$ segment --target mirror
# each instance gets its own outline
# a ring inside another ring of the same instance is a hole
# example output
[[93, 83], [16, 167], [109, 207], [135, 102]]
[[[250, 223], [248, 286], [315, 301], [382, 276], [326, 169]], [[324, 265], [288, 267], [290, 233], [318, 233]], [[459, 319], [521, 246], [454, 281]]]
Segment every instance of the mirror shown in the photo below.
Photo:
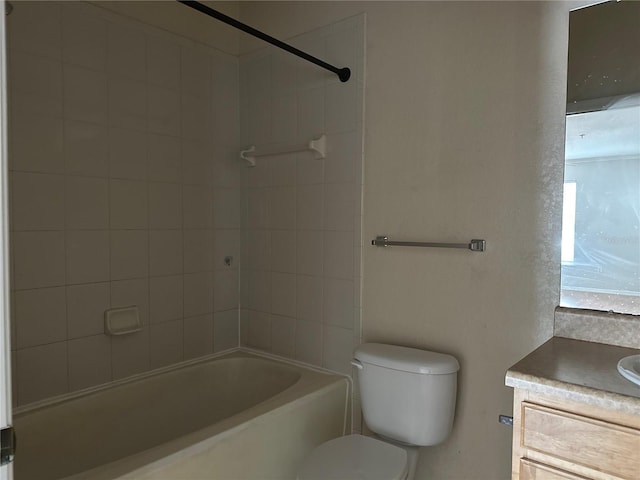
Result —
[[640, 314], [640, 2], [623, 1], [602, 3], [570, 13], [568, 82], [567, 89], [567, 118], [563, 215], [561, 284], [561, 306], [636, 314]]

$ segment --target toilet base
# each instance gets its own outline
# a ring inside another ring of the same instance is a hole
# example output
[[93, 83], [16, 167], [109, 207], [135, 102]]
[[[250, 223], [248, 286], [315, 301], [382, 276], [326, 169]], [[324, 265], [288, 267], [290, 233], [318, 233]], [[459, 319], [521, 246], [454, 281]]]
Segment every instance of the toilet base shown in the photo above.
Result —
[[383, 436], [375, 435], [375, 439], [376, 438], [383, 442], [388, 443], [403, 449], [407, 452], [408, 470], [406, 480], [414, 480], [419, 456], [419, 449], [420, 447], [412, 445], [405, 444]]

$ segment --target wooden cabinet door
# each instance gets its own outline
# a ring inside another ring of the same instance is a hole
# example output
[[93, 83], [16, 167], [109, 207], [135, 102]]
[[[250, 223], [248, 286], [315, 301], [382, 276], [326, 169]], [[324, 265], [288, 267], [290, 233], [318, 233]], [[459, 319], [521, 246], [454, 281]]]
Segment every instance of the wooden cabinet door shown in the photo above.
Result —
[[580, 476], [542, 464], [525, 459], [520, 459], [520, 480], [589, 480], [584, 477]]

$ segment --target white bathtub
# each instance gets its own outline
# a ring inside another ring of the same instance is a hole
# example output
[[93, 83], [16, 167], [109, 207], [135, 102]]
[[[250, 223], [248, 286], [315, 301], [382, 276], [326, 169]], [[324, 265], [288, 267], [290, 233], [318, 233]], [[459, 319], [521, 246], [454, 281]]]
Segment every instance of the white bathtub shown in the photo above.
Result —
[[143, 375], [105, 387], [22, 408], [15, 412], [14, 421], [18, 442], [14, 470], [16, 480], [41, 480], [58, 478], [99, 480], [120, 478], [193, 479], [293, 479], [299, 463], [314, 447], [327, 440], [344, 434], [348, 408], [348, 382], [345, 377], [312, 370], [245, 352], [239, 351]]

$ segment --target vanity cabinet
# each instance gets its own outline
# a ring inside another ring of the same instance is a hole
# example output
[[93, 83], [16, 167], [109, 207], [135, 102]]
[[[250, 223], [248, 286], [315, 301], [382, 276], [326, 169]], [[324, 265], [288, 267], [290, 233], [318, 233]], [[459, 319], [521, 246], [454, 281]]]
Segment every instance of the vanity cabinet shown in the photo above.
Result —
[[514, 404], [512, 480], [583, 480], [588, 479], [601, 480], [621, 479], [640, 480], [640, 416], [539, 394], [516, 388], [514, 392]]

